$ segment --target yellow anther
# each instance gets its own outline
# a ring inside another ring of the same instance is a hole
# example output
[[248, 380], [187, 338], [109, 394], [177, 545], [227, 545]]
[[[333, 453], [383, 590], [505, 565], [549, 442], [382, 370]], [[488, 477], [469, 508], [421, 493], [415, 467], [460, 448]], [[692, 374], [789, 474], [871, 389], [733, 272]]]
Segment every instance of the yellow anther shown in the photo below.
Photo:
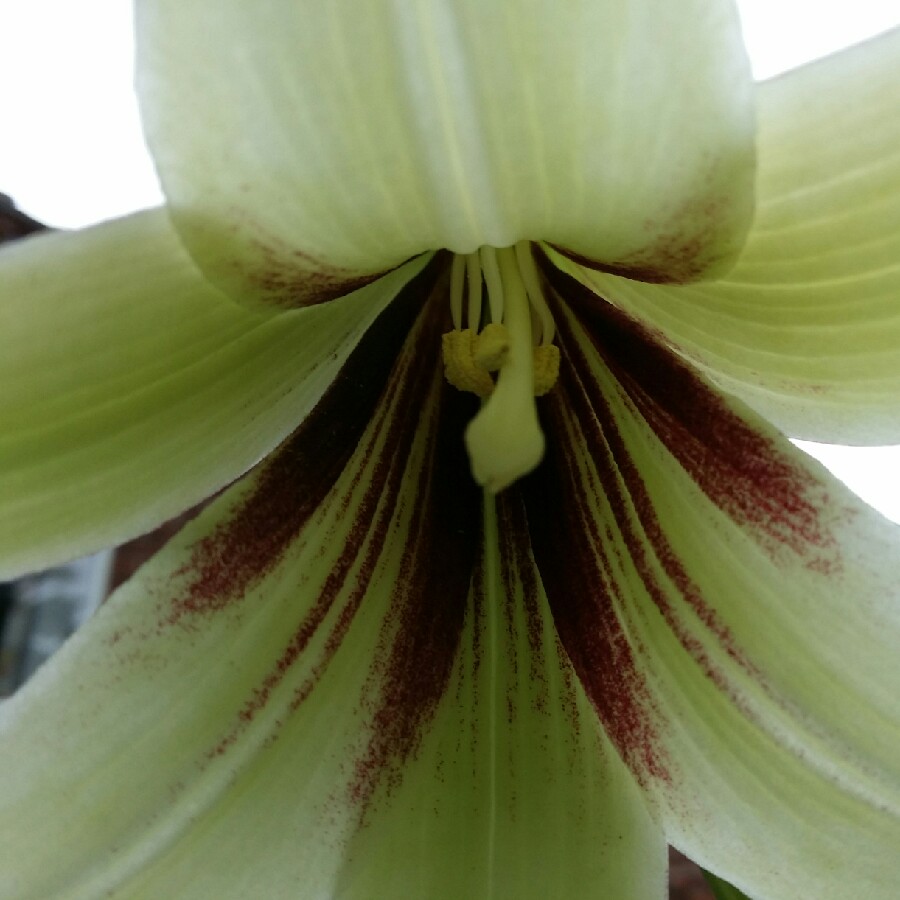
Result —
[[474, 345], [474, 359], [476, 364], [487, 371], [498, 371], [505, 362], [509, 351], [509, 337], [507, 328], [499, 323], [490, 323], [477, 336]]
[[477, 337], [472, 329], [450, 331], [442, 336], [442, 352], [444, 364], [445, 376], [448, 382], [458, 389], [471, 392], [483, 398], [488, 397], [494, 389], [494, 382], [486, 370], [475, 363], [474, 352]]
[[[478, 335], [471, 329], [450, 331], [442, 336], [442, 351], [446, 380], [456, 388], [473, 393], [482, 398], [490, 396], [496, 384], [488, 372], [500, 370], [507, 360], [509, 351], [509, 339], [506, 327], [501, 324], [491, 323]], [[558, 379], [560, 363], [560, 348], [550, 343], [533, 348], [533, 396], [543, 396], [551, 390]]]
[[552, 344], [544, 344], [536, 347], [533, 352], [534, 386], [534, 396], [543, 396], [551, 390], [558, 379], [560, 363], [560, 355], [559, 348]]
[[[471, 253], [455, 256], [451, 266], [449, 292], [450, 315], [454, 330], [442, 336], [442, 350], [446, 379], [458, 389], [482, 397], [481, 408], [468, 424], [464, 438], [475, 481], [493, 495], [534, 469], [544, 456], [545, 442], [538, 418], [535, 397], [547, 394], [557, 382], [560, 366], [560, 350], [552, 342], [556, 333], [550, 307], [543, 293], [545, 289], [528, 241], [521, 241], [514, 246], [497, 248], [486, 245]], [[487, 300], [487, 310], [482, 309], [483, 299]]]

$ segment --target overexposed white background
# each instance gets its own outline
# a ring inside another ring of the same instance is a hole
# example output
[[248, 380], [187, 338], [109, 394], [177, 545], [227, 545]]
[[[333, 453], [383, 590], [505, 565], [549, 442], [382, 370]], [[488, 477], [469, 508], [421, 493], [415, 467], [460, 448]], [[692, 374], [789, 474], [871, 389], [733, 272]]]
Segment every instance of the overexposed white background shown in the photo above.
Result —
[[[132, 86], [133, 51], [131, 5], [127, 0], [0, 0], [0, 191], [11, 195], [22, 210], [54, 227], [79, 227], [161, 202], [159, 186], [144, 146]], [[900, 24], [900, 0], [738, 0], [756, 78], [765, 78]], [[803, 446], [811, 450], [856, 492], [886, 515], [900, 522], [900, 448], [847, 448]]]

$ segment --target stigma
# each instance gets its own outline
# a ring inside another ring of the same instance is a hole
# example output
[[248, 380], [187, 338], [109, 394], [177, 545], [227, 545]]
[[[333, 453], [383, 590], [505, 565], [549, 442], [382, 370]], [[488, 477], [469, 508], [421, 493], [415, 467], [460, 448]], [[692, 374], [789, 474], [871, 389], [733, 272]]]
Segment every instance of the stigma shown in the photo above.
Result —
[[485, 246], [473, 253], [453, 256], [450, 283], [450, 306], [454, 330], [443, 336], [442, 346], [445, 377], [454, 386], [482, 397], [482, 407], [466, 428], [465, 442], [475, 480], [491, 493], [497, 493], [536, 467], [544, 455], [545, 441], [538, 420], [535, 398], [548, 392], [558, 379], [560, 351], [553, 343], [555, 325], [543, 294], [529, 243], [524, 240], [511, 247], [497, 249]]

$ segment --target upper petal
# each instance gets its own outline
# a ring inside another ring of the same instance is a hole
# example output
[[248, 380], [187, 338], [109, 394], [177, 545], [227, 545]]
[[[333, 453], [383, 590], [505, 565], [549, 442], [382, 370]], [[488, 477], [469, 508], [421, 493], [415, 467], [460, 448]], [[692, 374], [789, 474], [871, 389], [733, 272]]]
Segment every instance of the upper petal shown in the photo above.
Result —
[[759, 211], [744, 252], [735, 268], [720, 282], [675, 288], [637, 284], [597, 273], [588, 276], [596, 289], [665, 332], [678, 349], [704, 366], [719, 383], [742, 398], [787, 433], [812, 440], [867, 444], [900, 442], [900, 76], [900, 29], [759, 86]]
[[143, 532], [201, 500], [241, 474], [292, 430], [325, 390], [371, 320], [421, 264], [415, 263], [341, 303], [274, 317], [255, 316], [236, 306], [204, 279], [182, 248], [164, 212], [157, 209], [80, 232], [33, 237], [0, 251], [0, 569], [5, 577], [109, 545]]
[[138, 84], [147, 136], [178, 228], [199, 265], [226, 290], [249, 283], [260, 298], [279, 305], [299, 305], [328, 297], [423, 250], [445, 247], [462, 252], [539, 237], [610, 266], [656, 280], [687, 280], [734, 258], [752, 214], [753, 138], [752, 87], [735, 11], [730, 0], [587, 2], [448, 0], [333, 0], [185, 3], [180, 0], [145, 0], [138, 4]]
[[563, 642], [605, 725], [661, 813], [670, 842], [756, 897], [789, 899], [893, 898], [900, 875], [900, 759], [896, 751], [900, 737], [900, 595], [895, 574], [900, 566], [900, 531], [864, 505], [822, 468], [740, 403], [720, 394], [640, 326], [566, 281], [556, 281], [576, 309], [559, 317], [559, 334], [565, 357], [559, 393], [549, 398], [548, 461], [533, 477], [528, 511], [547, 509], [547, 497], [555, 497], [562, 515], [534, 521], [535, 554]]

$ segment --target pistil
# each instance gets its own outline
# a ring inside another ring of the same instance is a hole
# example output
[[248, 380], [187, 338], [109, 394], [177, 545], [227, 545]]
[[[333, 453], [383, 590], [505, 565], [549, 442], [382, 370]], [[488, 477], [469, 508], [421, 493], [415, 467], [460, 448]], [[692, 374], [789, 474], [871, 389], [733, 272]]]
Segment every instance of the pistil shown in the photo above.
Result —
[[[478, 394], [484, 401], [481, 409], [466, 429], [465, 439], [474, 478], [490, 492], [497, 493], [533, 469], [544, 455], [544, 438], [539, 425], [534, 397], [550, 390], [557, 379], [559, 364], [559, 349], [550, 343], [555, 333], [552, 317], [542, 294], [538, 275], [527, 241], [502, 249], [484, 247], [476, 254], [454, 258], [451, 274], [451, 313], [455, 330], [443, 336], [443, 353], [446, 377], [455, 387]], [[466, 329], [462, 328], [464, 281], [469, 287]], [[487, 322], [482, 323], [482, 277], [487, 290]]]

